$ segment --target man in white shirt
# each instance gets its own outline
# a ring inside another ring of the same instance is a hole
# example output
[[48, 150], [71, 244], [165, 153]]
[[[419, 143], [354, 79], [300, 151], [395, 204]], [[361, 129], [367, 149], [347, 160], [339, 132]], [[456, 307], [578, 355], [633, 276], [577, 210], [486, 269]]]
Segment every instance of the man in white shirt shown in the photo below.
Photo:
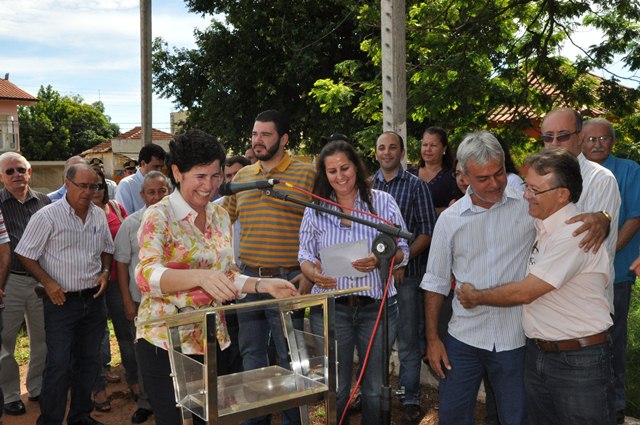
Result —
[[147, 144], [141, 148], [138, 159], [140, 166], [135, 174], [126, 177], [121, 180], [116, 189], [115, 200], [121, 203], [125, 208], [128, 214], [132, 214], [145, 206], [144, 202], [140, 196], [143, 178], [149, 171], [162, 171], [166, 157], [166, 153], [161, 146], [153, 144]]
[[524, 349], [525, 339], [521, 323], [522, 308], [518, 306], [506, 308], [480, 307], [472, 314], [461, 306], [457, 300], [453, 301], [453, 313], [445, 340], [441, 341], [438, 331], [439, 314], [444, 298], [451, 290], [451, 274], [459, 282], [473, 282], [479, 289], [493, 288], [502, 282], [524, 279], [527, 261], [535, 235], [533, 221], [527, 214], [527, 204], [522, 198], [522, 193], [507, 187], [507, 177], [504, 165], [504, 153], [498, 141], [489, 132], [478, 132], [466, 136], [457, 150], [458, 160], [469, 186], [466, 195], [443, 212], [437, 221], [431, 243], [432, 249], [421, 285], [425, 291], [425, 307], [427, 354], [430, 366], [441, 379], [439, 387], [439, 409], [440, 425], [465, 425], [474, 423], [474, 408], [478, 389], [484, 373], [488, 373], [494, 389], [498, 414], [502, 425], [526, 423], [524, 384]]

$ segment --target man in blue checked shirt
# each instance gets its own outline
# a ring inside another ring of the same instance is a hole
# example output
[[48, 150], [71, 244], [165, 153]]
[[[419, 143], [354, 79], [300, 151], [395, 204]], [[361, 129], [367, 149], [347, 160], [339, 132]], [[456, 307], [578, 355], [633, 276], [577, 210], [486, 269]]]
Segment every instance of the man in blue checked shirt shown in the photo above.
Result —
[[420, 397], [421, 344], [424, 333], [423, 301], [419, 285], [425, 271], [431, 238], [437, 217], [427, 183], [402, 169], [401, 163], [404, 153], [404, 142], [400, 135], [392, 131], [386, 131], [377, 138], [375, 156], [381, 168], [372, 176], [372, 188], [392, 194], [399, 207], [408, 229], [415, 237], [410, 244], [410, 259], [407, 266], [395, 270], [394, 277], [398, 292], [399, 318], [398, 338], [400, 367], [399, 378], [399, 386], [404, 387], [403, 408], [405, 421], [409, 423], [417, 423], [421, 416]]

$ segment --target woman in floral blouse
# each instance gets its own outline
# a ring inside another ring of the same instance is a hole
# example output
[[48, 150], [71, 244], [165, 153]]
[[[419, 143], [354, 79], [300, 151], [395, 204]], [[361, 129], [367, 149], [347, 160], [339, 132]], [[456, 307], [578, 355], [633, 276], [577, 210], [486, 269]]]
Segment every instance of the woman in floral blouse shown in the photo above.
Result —
[[[220, 183], [225, 155], [222, 145], [211, 136], [199, 130], [191, 130], [178, 136], [171, 142], [168, 163], [171, 181], [178, 189], [145, 212], [139, 232], [140, 262], [136, 269], [136, 279], [142, 295], [137, 319], [142, 321], [166, 315], [173, 315], [187, 309], [204, 308], [237, 298], [243, 293], [268, 293], [277, 298], [295, 295], [297, 289], [290, 283], [281, 279], [254, 278], [241, 275], [234, 266], [230, 217], [224, 209], [210, 202], [211, 195], [216, 192]], [[143, 378], [158, 425], [175, 425], [181, 422], [179, 410], [175, 407], [174, 387], [171, 379], [166, 326], [146, 325], [137, 328], [137, 347]], [[199, 325], [181, 331], [182, 352], [187, 355], [199, 355], [204, 353], [205, 336]], [[219, 346], [223, 350], [231, 344], [223, 317], [218, 314], [216, 332]]]

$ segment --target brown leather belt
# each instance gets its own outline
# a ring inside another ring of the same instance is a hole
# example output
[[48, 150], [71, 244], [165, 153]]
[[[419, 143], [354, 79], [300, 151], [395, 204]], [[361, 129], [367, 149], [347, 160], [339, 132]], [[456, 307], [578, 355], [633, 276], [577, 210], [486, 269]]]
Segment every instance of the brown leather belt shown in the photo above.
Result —
[[557, 351], [568, 351], [577, 350], [581, 348], [599, 344], [609, 341], [609, 335], [607, 331], [600, 333], [584, 337], [574, 339], [558, 341], [549, 341], [538, 339], [533, 339], [534, 342], [539, 349], [546, 352]]
[[286, 275], [291, 272], [300, 271], [300, 266], [286, 267], [253, 267], [245, 264], [243, 269], [255, 274], [259, 277], [269, 277]]

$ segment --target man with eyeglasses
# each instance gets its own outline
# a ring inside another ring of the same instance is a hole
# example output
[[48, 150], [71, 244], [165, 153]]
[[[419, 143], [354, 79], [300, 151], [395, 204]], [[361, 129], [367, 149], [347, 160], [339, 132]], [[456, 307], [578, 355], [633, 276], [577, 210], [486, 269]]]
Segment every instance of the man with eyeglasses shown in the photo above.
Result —
[[529, 215], [535, 218], [537, 240], [531, 253], [526, 277], [491, 288], [476, 289], [471, 283], [461, 283], [456, 290], [457, 299], [471, 316], [480, 308], [512, 308], [523, 304], [522, 323], [527, 338], [524, 377], [529, 424], [544, 425], [600, 425], [614, 423], [613, 390], [611, 371], [611, 351], [608, 330], [612, 322], [606, 288], [610, 286], [609, 261], [606, 250], [585, 251], [579, 246], [580, 240], [573, 235], [581, 224], [567, 222], [578, 213], [577, 203], [582, 190], [581, 170], [577, 158], [565, 150], [552, 148], [543, 150], [527, 159], [528, 168], [524, 196], [528, 204]]
[[65, 176], [66, 194], [63, 198], [41, 209], [32, 216], [15, 251], [25, 270], [44, 286], [46, 297], [43, 302], [46, 334], [47, 356], [40, 400], [40, 415], [37, 425], [60, 425], [65, 417], [68, 390], [71, 389], [71, 401], [67, 421], [67, 425], [101, 425], [89, 415], [93, 409], [91, 390], [101, 366], [100, 347], [106, 324], [106, 306], [102, 296], [108, 283], [114, 247], [104, 212], [91, 201], [98, 188], [99, 176], [87, 163], [70, 166]]
[[640, 181], [640, 165], [634, 161], [616, 157], [610, 153], [616, 142], [616, 135], [612, 125], [608, 120], [601, 118], [594, 118], [585, 122], [582, 131], [582, 152], [586, 158], [603, 166], [613, 173], [617, 181], [621, 197], [621, 203], [617, 233], [616, 252], [614, 262], [615, 273], [614, 280], [614, 318], [611, 332], [613, 352], [614, 386], [616, 397], [616, 418], [619, 424], [624, 422], [626, 404], [625, 381], [627, 337], [627, 320], [630, 303], [632, 286], [635, 281], [635, 275], [629, 268], [631, 264], [638, 254], [640, 247]]
[[[151, 171], [144, 176], [140, 196], [145, 201], [145, 207], [126, 217], [117, 233], [114, 243], [115, 247], [114, 258], [116, 262], [118, 282], [123, 301], [124, 315], [129, 322], [130, 326], [125, 343], [129, 344], [133, 347], [136, 332], [134, 320], [142, 297], [135, 280], [135, 269], [139, 261], [138, 253], [140, 249], [137, 234], [140, 227], [143, 215], [147, 207], [154, 205], [170, 193], [169, 179], [159, 171]], [[138, 406], [137, 410], [132, 414], [131, 422], [137, 424], [145, 422], [153, 412], [149, 401], [140, 378], [140, 366], [138, 366], [137, 382], [128, 382]]]
[[[541, 126], [542, 139], [545, 147], [557, 147], [565, 149], [578, 158], [583, 182], [583, 190], [576, 205], [580, 211], [600, 211], [600, 214], [585, 214], [570, 219], [571, 224], [582, 219], [585, 223], [596, 221], [598, 226], [593, 226], [593, 230], [602, 229], [603, 234], [607, 236], [605, 240], [605, 246], [610, 259], [610, 275], [613, 282], [614, 270], [614, 259], [616, 250], [618, 221], [621, 199], [617, 183], [613, 173], [600, 165], [587, 159], [581, 152], [583, 123], [583, 119], [578, 111], [568, 108], [559, 108], [548, 113], [544, 119]], [[609, 301], [613, 314], [613, 285], [609, 285]], [[589, 240], [585, 238], [581, 243], [581, 247], [588, 249]]]
[[37, 296], [34, 289], [38, 285], [38, 281], [28, 273], [13, 253], [32, 215], [52, 201], [44, 194], [33, 190], [29, 186], [32, 170], [30, 163], [20, 153], [8, 152], [0, 155], [0, 179], [5, 187], [0, 192], [0, 208], [3, 212], [5, 223], [10, 239], [11, 255], [10, 271], [5, 285], [0, 281], [0, 287], [4, 292], [4, 314], [5, 324], [2, 334], [2, 353], [0, 357], [0, 387], [4, 395], [4, 412], [9, 415], [21, 415], [26, 413], [26, 407], [21, 399], [20, 378], [20, 370], [14, 356], [16, 340], [23, 322], [27, 325], [30, 351], [26, 382], [29, 401], [38, 401], [42, 387], [42, 377], [47, 351], [45, 340], [44, 317], [42, 300]]
[[63, 183], [61, 187], [55, 191], [48, 193], [47, 195], [52, 201], [56, 201], [62, 198], [66, 195], [66, 185], [64, 181], [64, 176], [66, 176], [68, 170], [72, 165], [81, 164], [86, 164], [86, 160], [82, 157], [78, 155], [74, 155], [66, 160], [65, 163], [63, 173]]

